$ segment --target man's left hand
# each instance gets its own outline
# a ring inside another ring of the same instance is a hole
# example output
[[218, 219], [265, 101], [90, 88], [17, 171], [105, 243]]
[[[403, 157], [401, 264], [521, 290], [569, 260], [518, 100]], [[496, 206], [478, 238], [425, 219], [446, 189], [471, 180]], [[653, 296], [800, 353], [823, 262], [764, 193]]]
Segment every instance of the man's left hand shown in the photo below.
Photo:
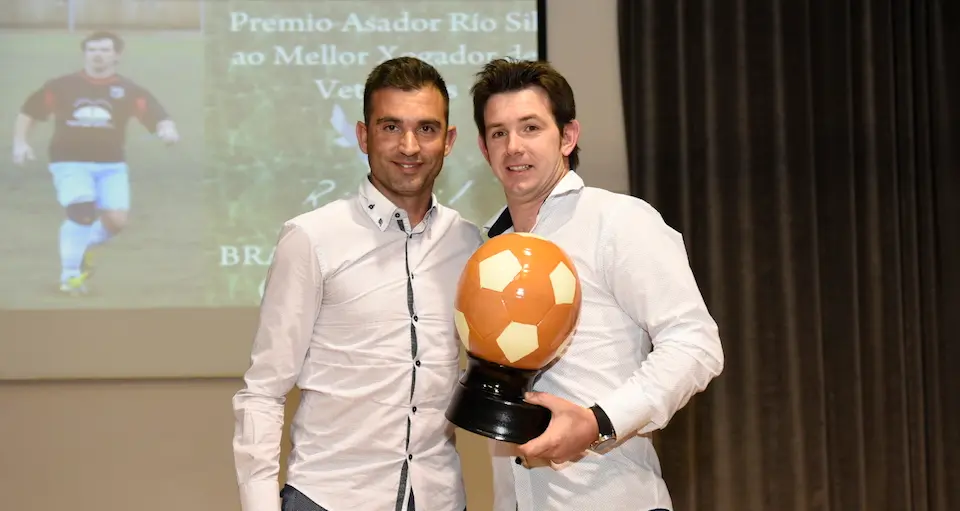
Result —
[[587, 408], [550, 394], [539, 392], [530, 392], [525, 397], [526, 402], [542, 406], [552, 411], [552, 417], [546, 430], [538, 437], [518, 447], [519, 453], [526, 458], [538, 458], [560, 464], [580, 457], [599, 436], [599, 428], [594, 414]]

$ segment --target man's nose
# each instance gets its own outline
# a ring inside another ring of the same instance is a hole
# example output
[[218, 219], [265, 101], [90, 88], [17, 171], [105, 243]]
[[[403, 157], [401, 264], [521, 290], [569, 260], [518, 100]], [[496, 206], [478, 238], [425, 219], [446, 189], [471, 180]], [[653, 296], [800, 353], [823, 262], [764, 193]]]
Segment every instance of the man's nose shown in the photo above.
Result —
[[514, 134], [507, 134], [507, 144], [506, 149], [509, 154], [518, 154], [522, 152], [523, 148], [520, 139], [521, 138]]
[[413, 132], [407, 131], [401, 139], [400, 150], [402, 154], [409, 156], [419, 153], [420, 149], [419, 144]]

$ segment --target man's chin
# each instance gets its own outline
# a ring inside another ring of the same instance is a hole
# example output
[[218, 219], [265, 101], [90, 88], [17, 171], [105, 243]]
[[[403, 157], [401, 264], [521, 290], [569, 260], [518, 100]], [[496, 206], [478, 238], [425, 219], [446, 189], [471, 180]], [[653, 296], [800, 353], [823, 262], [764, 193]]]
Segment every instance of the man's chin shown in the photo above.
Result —
[[508, 201], [514, 203], [526, 203], [537, 199], [540, 192], [540, 190], [534, 183], [524, 183], [522, 184], [514, 184], [504, 187], [504, 194]]
[[394, 189], [404, 195], [417, 195], [423, 192], [427, 187], [423, 176], [415, 175], [417, 176], [406, 176], [402, 179], [396, 180], [392, 183]]

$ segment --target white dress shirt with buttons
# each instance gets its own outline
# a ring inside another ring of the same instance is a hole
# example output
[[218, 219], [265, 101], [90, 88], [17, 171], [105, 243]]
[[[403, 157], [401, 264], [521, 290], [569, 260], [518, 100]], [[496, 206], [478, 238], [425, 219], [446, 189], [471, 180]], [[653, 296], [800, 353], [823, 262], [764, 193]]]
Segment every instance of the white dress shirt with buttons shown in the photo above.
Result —
[[[492, 441], [495, 511], [558, 511], [563, 510], [644, 511], [661, 508], [671, 510], [672, 504], [649, 433], [665, 426], [677, 410], [721, 372], [724, 359], [717, 325], [707, 310], [691, 270], [680, 234], [668, 227], [654, 208], [638, 198], [585, 186], [579, 175], [571, 171], [564, 176], [543, 204], [532, 232], [555, 242], [574, 260], [582, 285], [581, 318], [567, 351], [535, 383], [534, 390], [550, 393], [583, 406], [599, 404], [612, 421], [618, 436], [618, 445], [603, 454], [588, 453], [578, 460], [558, 465], [532, 459], [519, 465], [513, 444]], [[505, 209], [484, 227], [491, 236], [512, 230], [512, 223]]]
[[295, 384], [301, 391], [301, 401], [291, 426], [292, 451], [288, 463], [287, 483], [327, 510], [405, 511], [412, 490], [419, 510], [463, 511], [465, 502], [460, 462], [454, 443], [453, 428], [443, 416], [459, 375], [459, 343], [455, 333], [453, 305], [459, 276], [469, 257], [483, 243], [479, 229], [454, 211], [435, 202], [422, 223], [412, 227], [407, 216], [364, 179], [357, 196], [339, 200], [285, 222], [270, 268], [245, 385], [234, 397], [235, 420], [234, 454], [243, 511], [279, 511], [279, 458], [285, 397]]

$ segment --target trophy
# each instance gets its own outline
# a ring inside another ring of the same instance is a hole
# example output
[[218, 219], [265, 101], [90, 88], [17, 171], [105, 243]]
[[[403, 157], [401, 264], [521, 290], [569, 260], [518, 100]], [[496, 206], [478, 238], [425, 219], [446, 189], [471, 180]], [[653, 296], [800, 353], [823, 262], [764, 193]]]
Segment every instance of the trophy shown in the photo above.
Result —
[[578, 274], [570, 257], [557, 245], [541, 237], [527, 233], [509, 233], [493, 237], [481, 246], [469, 259], [460, 277], [455, 304], [455, 323], [458, 334], [467, 351], [468, 366], [460, 379], [445, 415], [450, 422], [463, 429], [489, 438], [517, 444], [522, 444], [542, 434], [549, 424], [551, 413], [544, 407], [524, 402], [524, 394], [531, 389], [542, 370], [559, 356], [568, 344], [578, 321], [581, 303], [581, 288]]

